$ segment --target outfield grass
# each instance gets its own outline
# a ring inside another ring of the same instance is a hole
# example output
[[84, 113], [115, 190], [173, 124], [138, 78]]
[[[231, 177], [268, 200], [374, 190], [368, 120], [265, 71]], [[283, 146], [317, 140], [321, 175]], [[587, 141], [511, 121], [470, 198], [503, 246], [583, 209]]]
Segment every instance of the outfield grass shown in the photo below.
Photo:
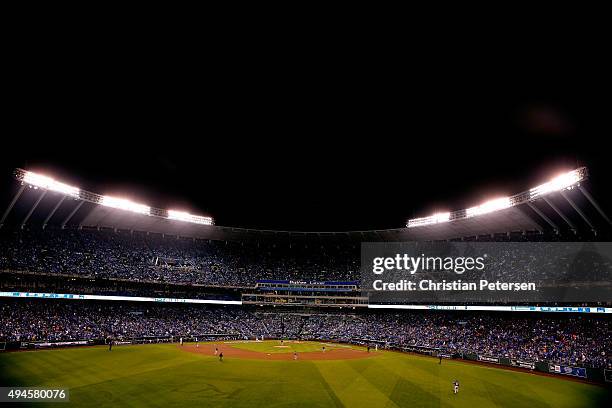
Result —
[[[230, 359], [220, 362], [215, 357], [185, 352], [175, 345], [166, 345], [116, 346], [111, 353], [104, 347], [9, 353], [0, 354], [0, 380], [2, 385], [65, 387], [70, 389], [71, 404], [54, 404], [61, 407], [74, 406], [111, 407], [125, 406], [144, 407], [211, 406], [218, 407], [409, 407], [431, 406], [440, 407], [584, 407], [603, 406], [610, 394], [606, 388], [566, 380], [463, 363], [458, 361], [444, 361], [442, 365], [432, 358], [381, 351], [379, 357], [338, 361], [267, 361]], [[456, 378], [462, 383], [460, 393], [453, 396], [451, 381]], [[268, 347], [279, 342], [256, 343], [254, 347]], [[294, 345], [306, 347], [308, 343]]]

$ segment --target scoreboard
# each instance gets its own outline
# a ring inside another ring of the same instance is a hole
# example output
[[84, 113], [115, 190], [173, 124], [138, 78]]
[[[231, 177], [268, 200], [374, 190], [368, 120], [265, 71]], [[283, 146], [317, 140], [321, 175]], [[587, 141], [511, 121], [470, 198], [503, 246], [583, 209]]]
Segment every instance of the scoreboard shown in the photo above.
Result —
[[349, 307], [367, 307], [368, 299], [362, 296], [358, 281], [296, 281], [274, 280], [259, 280], [254, 289], [242, 294], [242, 304], [293, 306]]

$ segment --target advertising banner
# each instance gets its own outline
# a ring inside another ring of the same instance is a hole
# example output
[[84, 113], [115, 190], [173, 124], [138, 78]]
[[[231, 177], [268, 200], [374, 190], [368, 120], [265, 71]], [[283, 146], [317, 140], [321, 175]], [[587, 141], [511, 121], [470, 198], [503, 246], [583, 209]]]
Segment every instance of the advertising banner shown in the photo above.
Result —
[[587, 378], [586, 369], [584, 368], [574, 367], [562, 365], [558, 365], [551, 363], [549, 365], [549, 371], [554, 373], [584, 378]]
[[478, 355], [478, 361], [480, 361], [497, 364], [501, 364], [500, 359], [496, 357]]
[[512, 359], [510, 361], [510, 365], [515, 367], [526, 368], [532, 370], [536, 369], [535, 368], [535, 363], [533, 362], [524, 361], [520, 360]]

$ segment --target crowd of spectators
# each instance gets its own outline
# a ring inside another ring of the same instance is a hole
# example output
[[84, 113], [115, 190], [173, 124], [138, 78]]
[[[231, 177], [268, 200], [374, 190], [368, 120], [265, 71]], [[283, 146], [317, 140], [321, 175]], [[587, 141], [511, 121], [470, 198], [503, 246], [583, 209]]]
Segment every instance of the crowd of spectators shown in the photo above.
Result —
[[100, 230], [50, 230], [31, 230], [3, 231], [0, 237], [0, 269], [105, 278], [168, 283], [234, 286], [251, 286], [258, 280], [264, 279], [331, 280], [359, 280], [359, 248], [350, 246], [279, 246], [272, 244], [198, 240], [135, 232]]
[[1, 304], [0, 337], [6, 341], [60, 341], [111, 338], [160, 337], [181, 335], [186, 336], [215, 333], [233, 335], [251, 336], [256, 335], [249, 329], [256, 328], [249, 324], [251, 314], [239, 308], [169, 307], [163, 307], [151, 305], [145, 307], [128, 304], [114, 303], [110, 304], [96, 303], [81, 304], [53, 301], [27, 302], [9, 302]]
[[[599, 367], [607, 367], [611, 365], [612, 336], [610, 332], [609, 319], [602, 319], [578, 316], [556, 318], [549, 316], [517, 316], [512, 314], [494, 313], [472, 313], [460, 314], [444, 312], [399, 313], [389, 313], [367, 314], [349, 322], [345, 321], [326, 325], [331, 328], [329, 335], [340, 340], [346, 340], [358, 338], [365, 340], [382, 340], [401, 347], [412, 346], [435, 348], [449, 354], [468, 353], [533, 361], [545, 360], [572, 365]], [[311, 332], [317, 332], [316, 326]]]
[[[0, 231], [0, 270], [24, 271], [41, 273], [75, 275], [83, 277], [120, 279], [142, 282], [213, 285], [218, 286], [252, 286], [260, 279], [328, 281], [360, 281], [360, 248], [351, 244], [319, 245], [303, 243], [299, 245], [201, 240], [135, 232], [85, 229], [81, 230], [28, 229]], [[473, 256], [486, 255], [485, 270], [469, 272], [472, 279], [496, 280], [502, 275], [507, 282], [545, 281], [555, 285], [578, 281], [609, 282], [612, 277], [612, 260], [599, 256], [589, 243], [580, 244], [564, 243], [531, 245], [524, 243], [507, 243], [503, 246], [483, 243], [484, 247], [472, 248]], [[418, 277], [424, 279], [441, 278], [436, 271], [423, 271]], [[441, 257], [452, 254], [441, 252]], [[579, 248], [581, 256], [575, 256]], [[452, 256], [467, 256], [463, 253]]]
[[182, 305], [166, 305], [77, 301], [8, 300], [0, 303], [0, 341], [52, 341], [83, 340], [107, 338], [122, 339], [149, 337], [194, 337], [219, 336], [241, 338], [273, 338], [320, 339], [373, 344], [396, 347], [418, 346], [431, 348], [447, 353], [475, 353], [488, 356], [514, 358], [532, 362], [545, 360], [568, 365], [592, 367], [611, 367], [611, 354], [612, 339], [609, 317], [567, 316], [473, 312], [412, 312], [392, 313], [377, 311], [364, 311], [347, 313], [280, 313], [274, 309], [253, 307]]

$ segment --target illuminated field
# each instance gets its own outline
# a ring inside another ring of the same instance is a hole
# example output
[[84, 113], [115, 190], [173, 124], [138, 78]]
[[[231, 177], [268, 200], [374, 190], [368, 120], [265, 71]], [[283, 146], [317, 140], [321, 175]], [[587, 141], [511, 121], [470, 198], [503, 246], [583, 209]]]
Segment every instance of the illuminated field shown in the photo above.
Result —
[[232, 343], [231, 346], [235, 348], [254, 351], [264, 353], [291, 353], [295, 352], [299, 353], [312, 352], [321, 352], [323, 347], [325, 347], [327, 351], [353, 349], [358, 349], [357, 347], [327, 343], [313, 342], [285, 341], [281, 344], [277, 339], [273, 341], [253, 342], [240, 342]]
[[[104, 347], [7, 353], [0, 354], [0, 378], [2, 385], [66, 387], [70, 389], [71, 404], [61, 406], [117, 407], [122, 406], [170, 407], [187, 406], [242, 407], [416, 407], [425, 406], [448, 407], [585, 407], [602, 406], [609, 395], [607, 388], [567, 380], [446, 360], [439, 366], [437, 359], [391, 352], [379, 352], [367, 358], [340, 360], [301, 360], [269, 361], [232, 357], [229, 348], [223, 362], [213, 355], [185, 351], [193, 345], [181, 347], [173, 344], [160, 345], [116, 346], [111, 353]], [[249, 347], [251, 352], [272, 353], [271, 349], [292, 353], [294, 348], [300, 353], [317, 352], [321, 343], [286, 343], [291, 348], [275, 349], [276, 342], [232, 344], [218, 343], [222, 350], [228, 347]], [[453, 395], [451, 382], [457, 378], [461, 384], [460, 394]], [[214, 351], [214, 345], [200, 343], [198, 349]]]

